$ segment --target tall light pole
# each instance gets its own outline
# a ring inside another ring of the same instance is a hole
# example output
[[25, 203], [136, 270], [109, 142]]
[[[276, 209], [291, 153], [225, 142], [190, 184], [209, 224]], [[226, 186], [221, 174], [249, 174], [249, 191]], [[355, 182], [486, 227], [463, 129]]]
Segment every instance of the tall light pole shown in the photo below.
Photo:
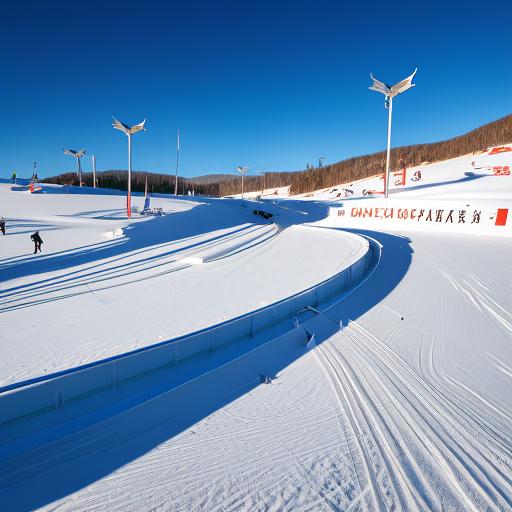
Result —
[[79, 186], [82, 186], [82, 177], [81, 160], [79, 159], [85, 155], [86, 151], [85, 149], [82, 149], [78, 151], [70, 149], [64, 149], [63, 152], [68, 155], [75, 157], [77, 162], [77, 174], [79, 181]]
[[173, 195], [177, 196], [178, 194], [178, 175], [179, 159], [180, 141], [180, 137], [179, 130], [178, 128], [177, 137], [177, 145], [176, 164], [175, 183], [175, 194]]
[[138, 124], [131, 127], [121, 122], [114, 117], [113, 127], [121, 131], [127, 135], [128, 141], [128, 180], [127, 203], [127, 215], [130, 220], [131, 216], [131, 169], [132, 161], [131, 140], [131, 136], [135, 133], [145, 130], [144, 126], [146, 119], [142, 122]]
[[241, 174], [242, 178], [242, 192], [241, 197], [243, 200], [244, 194], [244, 175], [248, 173], [249, 167], [245, 167], [239, 166], [237, 167], [237, 171]]
[[392, 122], [392, 114], [393, 98], [399, 94], [404, 92], [410, 88], [415, 86], [412, 81], [417, 71], [417, 67], [414, 72], [407, 78], [392, 86], [390, 86], [374, 78], [371, 73], [370, 76], [374, 83], [368, 89], [379, 92], [385, 95], [385, 107], [388, 108], [388, 126], [387, 149], [385, 180], [384, 179], [385, 187], [385, 198], [388, 198], [389, 186], [389, 175], [390, 153], [391, 128]]

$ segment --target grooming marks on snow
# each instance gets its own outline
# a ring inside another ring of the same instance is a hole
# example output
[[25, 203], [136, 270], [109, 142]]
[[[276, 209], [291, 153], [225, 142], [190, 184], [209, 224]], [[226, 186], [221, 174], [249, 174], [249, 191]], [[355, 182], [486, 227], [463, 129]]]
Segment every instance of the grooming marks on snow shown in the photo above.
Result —
[[444, 271], [440, 271], [455, 290], [467, 298], [475, 307], [481, 313], [486, 313], [491, 316], [505, 328], [512, 335], [512, 313], [504, 308], [498, 303], [488, 294], [489, 288], [478, 281], [478, 285], [484, 289], [480, 291], [466, 279], [459, 281], [454, 278]]
[[[433, 341], [424, 352], [423, 374], [418, 372], [397, 353], [357, 322], [350, 322], [349, 327], [317, 347], [314, 352], [329, 378], [352, 427], [363, 469], [358, 479], [371, 485], [376, 510], [394, 508], [425, 510], [440, 509], [451, 503], [467, 510], [498, 510], [510, 507], [512, 503], [510, 436], [481, 420], [466, 400], [454, 391], [453, 384], [458, 384], [444, 374], [440, 380], [439, 367], [435, 362]], [[464, 386], [465, 390], [495, 412], [503, 416], [493, 405], [473, 391]], [[487, 461], [483, 468], [481, 460]], [[440, 501], [442, 495], [446, 501]]]
[[503, 361], [499, 359], [492, 354], [487, 351], [483, 350], [484, 354], [490, 359], [492, 360], [494, 366], [500, 371], [512, 379], [512, 367], [508, 365]]

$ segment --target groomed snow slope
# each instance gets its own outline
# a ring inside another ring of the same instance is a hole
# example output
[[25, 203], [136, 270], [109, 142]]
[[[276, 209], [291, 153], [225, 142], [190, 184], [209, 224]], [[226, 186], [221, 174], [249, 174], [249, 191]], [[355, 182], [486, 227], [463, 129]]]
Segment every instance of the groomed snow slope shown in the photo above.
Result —
[[[253, 366], [250, 353], [244, 367], [225, 365], [205, 376], [206, 387], [200, 378], [172, 392], [161, 392], [123, 412], [109, 410], [90, 418], [39, 432], [38, 437], [17, 440], [16, 450], [0, 461], [0, 502], [10, 510], [211, 510], [426, 510], [512, 510], [512, 236], [410, 231], [395, 226], [393, 233], [370, 231], [363, 221], [353, 229], [376, 240], [383, 247], [379, 264], [366, 281], [348, 297], [317, 315], [305, 314], [298, 316], [318, 343], [311, 351], [292, 337], [284, 337], [261, 347]], [[512, 176], [492, 176], [460, 180], [468, 161], [453, 171], [450, 161], [440, 165], [447, 175], [425, 176], [420, 190], [471, 201], [511, 200]], [[325, 204], [334, 198], [318, 196], [315, 201], [281, 201], [279, 211], [287, 211], [295, 219], [326, 216]], [[270, 385], [254, 384], [262, 360], [267, 362], [266, 374], [274, 377]]]
[[[512, 505], [512, 404], [510, 398], [512, 367], [512, 281], [509, 273], [496, 271], [508, 267], [512, 253], [511, 241], [500, 238], [473, 238], [445, 235], [416, 234], [411, 242], [403, 237], [373, 233], [383, 246], [382, 261], [370, 279], [347, 299], [316, 318], [318, 347], [307, 353], [301, 345], [281, 357], [293, 362], [279, 371], [272, 384], [250, 388], [236, 400], [222, 404], [226, 382], [218, 382], [220, 404], [211, 412], [203, 397], [214, 395], [215, 384], [186, 398], [203, 405], [205, 416], [180, 432], [190, 408], [175, 410], [172, 395], [165, 394], [132, 410], [39, 449], [35, 449], [0, 466], [0, 500], [12, 510], [24, 510], [47, 503], [42, 510], [440, 510], [508, 510]], [[344, 321], [342, 331], [328, 318]]]
[[[277, 301], [326, 279], [359, 258], [365, 247], [356, 240], [323, 230], [314, 230], [298, 225], [281, 230], [282, 226], [253, 215], [251, 204], [243, 206], [239, 201], [153, 199], [153, 205], [164, 209], [167, 215], [151, 218], [135, 215], [131, 223], [125, 219], [124, 196], [101, 194], [92, 189], [68, 195], [62, 187], [44, 186], [45, 194], [30, 194], [15, 186], [1, 184], [0, 189], [1, 215], [7, 218], [7, 236], [0, 238], [0, 318], [3, 326], [0, 332], [0, 384], [6, 384], [69, 368], [165, 340], [209, 326]], [[32, 255], [33, 245], [28, 236], [38, 229], [44, 241], [42, 254]], [[276, 208], [276, 222], [290, 226], [296, 220], [286, 211]], [[318, 208], [296, 215], [301, 224], [318, 218]]]

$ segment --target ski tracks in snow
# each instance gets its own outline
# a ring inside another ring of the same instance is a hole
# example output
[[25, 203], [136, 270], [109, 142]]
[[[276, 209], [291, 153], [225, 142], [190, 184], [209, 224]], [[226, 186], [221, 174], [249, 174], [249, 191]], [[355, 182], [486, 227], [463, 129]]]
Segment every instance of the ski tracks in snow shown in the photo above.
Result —
[[349, 439], [353, 445], [360, 481], [363, 487], [368, 485], [371, 490], [366, 506], [374, 510], [503, 510], [512, 507], [512, 482], [510, 477], [512, 468], [511, 436], [498, 421], [489, 421], [487, 414], [461, 393], [436, 362], [433, 344], [427, 351], [424, 375], [417, 371], [397, 353], [358, 323], [352, 321], [347, 328], [315, 349], [318, 360], [330, 381], [353, 432]]

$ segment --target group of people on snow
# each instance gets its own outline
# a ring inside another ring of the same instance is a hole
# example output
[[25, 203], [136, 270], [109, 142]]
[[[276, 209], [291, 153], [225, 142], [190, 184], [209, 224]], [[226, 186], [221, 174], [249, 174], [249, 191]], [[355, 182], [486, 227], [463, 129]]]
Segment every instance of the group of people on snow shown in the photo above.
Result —
[[[41, 247], [43, 241], [39, 233], [39, 231], [34, 232], [30, 237], [34, 244], [34, 255], [38, 252], [42, 252]], [[0, 230], [4, 236], [5, 234], [6, 236], [6, 222], [4, 218], [5, 217], [0, 217]]]

